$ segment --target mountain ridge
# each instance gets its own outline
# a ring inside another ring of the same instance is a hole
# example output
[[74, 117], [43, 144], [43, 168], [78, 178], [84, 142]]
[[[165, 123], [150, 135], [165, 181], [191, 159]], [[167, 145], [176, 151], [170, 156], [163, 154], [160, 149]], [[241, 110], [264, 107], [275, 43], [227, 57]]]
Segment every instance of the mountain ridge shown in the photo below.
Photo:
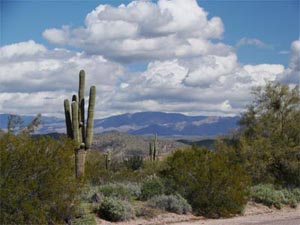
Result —
[[[233, 130], [237, 128], [237, 121], [241, 118], [237, 116], [231, 117], [209, 116], [188, 116], [183, 114], [177, 113], [153, 112], [147, 112], [127, 113], [125, 114], [117, 115], [101, 119], [94, 119], [94, 129], [96, 134], [115, 131], [135, 135], [142, 135], [157, 134], [161, 136], [213, 136], [230, 133]], [[41, 116], [42, 125], [37, 129], [37, 133], [43, 134], [56, 132], [59, 133], [65, 133], [65, 123], [64, 119], [53, 117]], [[8, 114], [0, 114], [0, 129], [6, 129]], [[24, 120], [24, 125], [28, 124], [35, 116], [21, 116], [21, 119]]]

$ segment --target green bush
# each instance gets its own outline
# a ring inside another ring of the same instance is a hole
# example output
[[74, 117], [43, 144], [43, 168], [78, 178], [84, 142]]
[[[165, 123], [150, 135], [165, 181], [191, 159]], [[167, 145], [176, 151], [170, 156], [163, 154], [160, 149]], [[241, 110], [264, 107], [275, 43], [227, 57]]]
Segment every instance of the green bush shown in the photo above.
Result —
[[250, 188], [250, 195], [252, 199], [256, 202], [261, 203], [269, 207], [273, 206], [280, 209], [283, 205], [289, 205], [294, 208], [295, 207], [297, 207], [297, 201], [300, 201], [297, 199], [297, 195], [294, 194], [297, 193], [298, 189], [288, 190], [290, 189], [282, 189], [276, 190], [272, 184], [260, 184]]
[[113, 221], [114, 222], [128, 220], [132, 219], [134, 216], [134, 210], [131, 204], [127, 201], [121, 200], [114, 197], [106, 197], [100, 205], [98, 212], [99, 217], [109, 221]]
[[284, 195], [282, 192], [274, 189], [273, 185], [267, 185], [261, 184], [259, 185], [258, 185], [251, 187], [250, 192], [251, 198], [256, 202], [261, 203], [269, 207], [274, 206], [277, 208], [281, 208], [282, 204], [284, 201], [285, 200]]
[[299, 158], [300, 128], [299, 124], [300, 118], [300, 102], [299, 85], [292, 88], [288, 85], [281, 84], [277, 82], [269, 82], [262, 87], [257, 87], [252, 91], [253, 97], [253, 102], [249, 105], [247, 110], [243, 113], [239, 122], [240, 126], [239, 133], [241, 155], [243, 159], [243, 164], [246, 170], [252, 178], [253, 183], [258, 184], [263, 182], [274, 183], [272, 184], [288, 187], [300, 187], [300, 178], [299, 174], [300, 168]]
[[131, 196], [135, 199], [138, 199], [140, 197], [141, 193], [141, 185], [137, 183], [127, 182], [129, 183], [122, 184], [129, 192]]
[[127, 184], [118, 183], [114, 184], [108, 184], [100, 186], [98, 190], [100, 193], [107, 197], [114, 197], [125, 200], [129, 200], [137, 198], [140, 194], [140, 187], [137, 185], [136, 185], [129, 183]]
[[178, 194], [179, 195], [161, 195], [152, 197], [149, 201], [148, 199], [148, 204], [150, 207], [157, 208], [167, 211], [172, 212], [179, 214], [186, 214], [192, 211], [190, 204], [184, 198]]
[[163, 194], [164, 192], [164, 186], [162, 181], [158, 176], [154, 175], [150, 175], [142, 182], [140, 199], [143, 200], [147, 200], [154, 196]]
[[63, 139], [57, 140], [42, 137], [33, 139], [25, 134], [18, 135], [6, 134], [0, 138], [0, 155], [1, 160], [0, 171], [0, 184], [1, 188], [0, 195], [0, 210], [1, 214], [0, 219], [0, 224], [34, 224], [61, 223], [72, 216], [74, 201], [75, 197], [78, 193], [78, 184], [75, 179], [74, 174], [74, 146], [69, 140]]
[[125, 161], [123, 162], [126, 167], [127, 168], [132, 170], [136, 170], [140, 169], [143, 165], [143, 157], [141, 156], [133, 156], [129, 157], [127, 160], [123, 160]]
[[85, 185], [82, 189], [79, 196], [79, 199], [84, 202], [92, 202], [92, 197], [97, 193], [98, 193], [99, 186], [87, 185]]
[[77, 208], [75, 213], [75, 217], [71, 219], [71, 223], [69, 224], [76, 225], [96, 225], [95, 217], [94, 214], [91, 213], [89, 209], [89, 204], [87, 203], [81, 203]]
[[88, 182], [94, 185], [99, 185], [104, 184], [111, 181], [112, 179], [112, 175], [113, 175], [112, 171], [106, 169], [105, 164], [105, 155], [98, 151], [88, 151], [87, 156], [85, 171], [85, 177]]
[[195, 213], [211, 217], [217, 217], [221, 216], [226, 217], [242, 212], [243, 208], [247, 201], [247, 189], [249, 181], [245, 171], [240, 166], [229, 161], [227, 155], [210, 151], [204, 148], [199, 148], [195, 146], [184, 150], [177, 151], [167, 159], [167, 168], [160, 174], [165, 178], [168, 185], [167, 193], [180, 193], [192, 206]]
[[299, 201], [300, 203], [300, 188], [295, 188], [291, 190], [295, 197], [298, 203]]

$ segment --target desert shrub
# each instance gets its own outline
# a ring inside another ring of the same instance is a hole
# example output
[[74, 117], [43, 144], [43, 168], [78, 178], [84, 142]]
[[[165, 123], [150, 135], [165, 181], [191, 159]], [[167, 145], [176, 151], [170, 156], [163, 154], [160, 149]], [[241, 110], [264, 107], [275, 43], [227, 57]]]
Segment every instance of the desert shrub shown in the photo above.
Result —
[[256, 202], [261, 203], [269, 207], [274, 206], [277, 208], [281, 208], [282, 204], [284, 201], [284, 194], [280, 191], [274, 189], [273, 185], [269, 184], [267, 185], [262, 184], [251, 187], [251, 189], [250, 194], [252, 199]]
[[148, 199], [148, 205], [154, 208], [158, 208], [166, 211], [173, 212], [179, 214], [184, 214], [188, 213], [192, 211], [190, 204], [184, 198], [178, 194], [179, 195], [160, 195], [152, 197], [149, 201]]
[[[100, 186], [86, 185], [82, 190], [79, 196], [80, 201], [83, 203], [93, 203], [91, 204], [93, 207], [97, 207], [100, 202], [104, 200], [103, 199], [111, 193], [112, 192], [107, 192], [105, 197], [105, 195], [98, 189], [101, 189], [102, 186]], [[122, 194], [118, 194], [118, 196], [115, 192], [113, 196], [118, 197]], [[105, 189], [104, 192], [106, 191]], [[105, 186], [107, 186], [106, 184]]]
[[295, 197], [298, 203], [299, 201], [300, 203], [300, 188], [295, 188], [291, 190]]
[[0, 219], [0, 224], [34, 224], [61, 223], [72, 216], [74, 200], [78, 192], [78, 187], [79, 183], [75, 181], [74, 172], [74, 146], [69, 140], [63, 139], [57, 140], [41, 137], [33, 139], [28, 135], [22, 134], [18, 135], [6, 134], [0, 138], [0, 152], [1, 156], [0, 173], [0, 184], [1, 188], [0, 195], [0, 210], [1, 214]]
[[154, 175], [150, 175], [143, 180], [141, 187], [141, 193], [140, 198], [141, 200], [145, 200], [149, 199], [154, 196], [163, 194], [164, 190], [164, 186], [162, 181], [158, 176]]
[[244, 171], [239, 164], [233, 163], [229, 161], [227, 155], [210, 151], [204, 148], [199, 148], [193, 145], [193, 147], [178, 151], [177, 151], [167, 159], [167, 167], [161, 174], [165, 179], [167, 183], [167, 193], [178, 192], [191, 204], [195, 213], [211, 217], [217, 217], [221, 216], [226, 217], [242, 212], [243, 208], [247, 201], [247, 188], [249, 183], [249, 179]]
[[162, 213], [162, 211], [160, 209], [147, 206], [139, 206], [141, 207], [137, 207], [135, 208], [136, 216], [137, 217], [149, 218], [153, 218], [156, 217]]
[[284, 205], [289, 205], [292, 207], [297, 207], [297, 200], [298, 202], [297, 195], [294, 194], [297, 193], [297, 189], [291, 189], [293, 190], [287, 189], [282, 189], [276, 190], [274, 186], [271, 184], [260, 184], [250, 188], [250, 195], [252, 199], [256, 202], [261, 203], [269, 207], [273, 206], [277, 208], [281, 208], [283, 204]]
[[133, 156], [129, 157], [127, 160], [123, 160], [125, 161], [123, 162], [126, 167], [127, 168], [133, 170], [137, 170], [141, 168], [143, 164], [143, 157], [141, 156]]
[[123, 184], [125, 188], [129, 191], [131, 196], [135, 199], [139, 198], [139, 197], [141, 194], [141, 185], [137, 183], [134, 183], [131, 182]]
[[90, 213], [89, 205], [86, 203], [81, 203], [76, 209], [74, 217], [70, 220], [70, 224], [75, 225], [96, 225], [96, 223], [94, 215], [91, 211]]
[[105, 166], [105, 155], [98, 151], [90, 151], [87, 153], [87, 157], [85, 171], [85, 177], [88, 182], [94, 185], [97, 185], [104, 184], [111, 181], [112, 180], [112, 176], [113, 174], [111, 170], [107, 170]]
[[92, 200], [92, 198], [98, 191], [99, 186], [89, 185], [85, 185], [81, 190], [79, 197], [79, 199], [83, 202], [91, 202]]
[[108, 184], [100, 186], [98, 190], [100, 193], [107, 197], [115, 197], [121, 199], [128, 200], [136, 198], [140, 195], [140, 188], [137, 184], [133, 184], [129, 183], [127, 184], [118, 183], [114, 184]]
[[109, 221], [114, 221], [112, 222], [120, 221], [129, 220], [134, 217], [134, 210], [130, 202], [118, 199], [114, 197], [106, 197], [100, 205], [98, 212], [99, 217]]

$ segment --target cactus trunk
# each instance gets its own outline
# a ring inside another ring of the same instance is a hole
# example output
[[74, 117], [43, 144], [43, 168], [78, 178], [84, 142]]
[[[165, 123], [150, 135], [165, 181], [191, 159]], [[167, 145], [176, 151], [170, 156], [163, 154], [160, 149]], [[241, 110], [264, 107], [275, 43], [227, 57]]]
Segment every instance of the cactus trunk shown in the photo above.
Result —
[[80, 148], [80, 149], [75, 150], [75, 174], [77, 178], [82, 176], [83, 174], [84, 176], [85, 165], [86, 157], [86, 153], [85, 149]]

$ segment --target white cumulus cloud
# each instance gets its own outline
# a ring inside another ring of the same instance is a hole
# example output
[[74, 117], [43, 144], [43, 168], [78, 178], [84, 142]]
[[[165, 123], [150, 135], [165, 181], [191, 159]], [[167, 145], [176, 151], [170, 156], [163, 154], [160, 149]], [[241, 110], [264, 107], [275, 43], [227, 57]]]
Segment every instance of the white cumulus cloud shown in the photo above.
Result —
[[[85, 53], [73, 52], [63, 49], [59, 49], [49, 50], [45, 47], [32, 41], [25, 42], [4, 46], [0, 50], [0, 108], [2, 112], [29, 114], [35, 113], [58, 114], [62, 114], [62, 110], [63, 98], [70, 97], [77, 92], [78, 84], [78, 74], [81, 69], [85, 69], [86, 73], [86, 82], [87, 86], [95, 84], [97, 88], [97, 96], [100, 110], [98, 115], [107, 114], [108, 109], [101, 109], [101, 105], [110, 100], [116, 88], [120, 83], [125, 72], [124, 67], [120, 64], [108, 61], [101, 56], [96, 55], [92, 56], [86, 55]], [[88, 96], [88, 89], [85, 94]], [[33, 51], [29, 51], [30, 47]]]
[[228, 47], [222, 44], [216, 45], [211, 43], [210, 39], [221, 39], [224, 29], [223, 24], [221, 19], [217, 17], [207, 19], [207, 12], [197, 4], [197, 0], [160, 0], [156, 3], [149, 1], [134, 1], [126, 5], [121, 5], [117, 7], [113, 7], [109, 5], [100, 5], [86, 16], [84, 27], [74, 28], [64, 25], [61, 29], [55, 28], [46, 29], [43, 34], [46, 39], [54, 44], [67, 45], [73, 46], [82, 49], [91, 54], [100, 54], [107, 58], [124, 61], [163, 59], [167, 59], [173, 57], [186, 57], [192, 55], [202, 55], [212, 51], [216, 54], [228, 51]]
[[290, 62], [288, 67], [282, 74], [278, 75], [278, 77], [277, 79], [282, 82], [289, 84], [299, 85], [300, 83], [300, 39], [293, 41], [291, 45], [290, 56]]

